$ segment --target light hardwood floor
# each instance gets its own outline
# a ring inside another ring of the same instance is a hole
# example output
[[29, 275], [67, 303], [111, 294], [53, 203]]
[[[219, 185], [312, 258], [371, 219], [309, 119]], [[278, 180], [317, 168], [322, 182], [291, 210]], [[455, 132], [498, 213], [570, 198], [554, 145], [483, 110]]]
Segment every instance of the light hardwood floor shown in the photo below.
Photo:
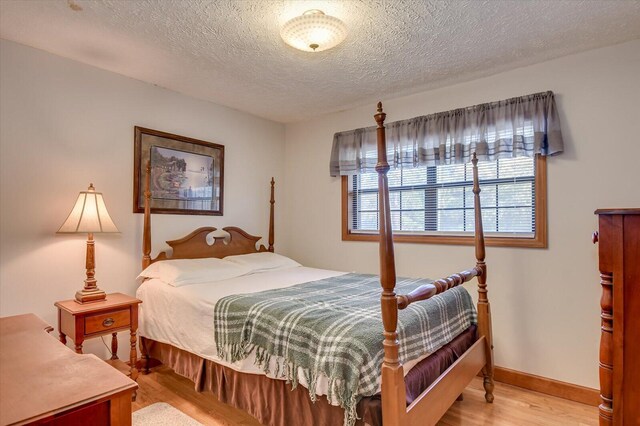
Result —
[[[522, 425], [545, 426], [598, 425], [598, 413], [597, 408], [499, 383], [496, 383], [494, 404], [485, 403], [480, 379], [476, 378], [464, 392], [464, 400], [455, 403], [439, 423], [440, 426], [493, 426]], [[133, 403], [133, 411], [157, 402], [166, 402], [206, 425], [245, 426], [261, 426], [258, 422], [246, 413], [219, 402], [210, 393], [196, 393], [192, 382], [176, 374], [166, 367], [159, 367], [152, 370], [152, 374], [139, 376], [138, 381], [140, 387], [137, 394], [137, 401]]]

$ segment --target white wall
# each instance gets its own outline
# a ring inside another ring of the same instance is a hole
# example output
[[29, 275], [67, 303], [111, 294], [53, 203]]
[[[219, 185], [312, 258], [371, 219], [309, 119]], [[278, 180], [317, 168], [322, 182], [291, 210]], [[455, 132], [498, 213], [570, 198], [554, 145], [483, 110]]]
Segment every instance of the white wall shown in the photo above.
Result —
[[[34, 312], [54, 326], [56, 321], [55, 301], [71, 298], [83, 285], [86, 235], [55, 235], [56, 231], [65, 219], [79, 192], [93, 182], [97, 190], [103, 192], [109, 212], [122, 234], [96, 234], [96, 276], [100, 287], [106, 291], [135, 294], [135, 277], [140, 270], [142, 225], [142, 215], [132, 214], [133, 127], [137, 125], [210, 141], [225, 145], [224, 217], [198, 216], [153, 215], [154, 254], [163, 241], [182, 236], [199, 226], [216, 226], [237, 225], [254, 234], [268, 235], [269, 181], [272, 175], [281, 184], [284, 152], [284, 126], [241, 112], [199, 100], [7, 41], [0, 43], [0, 207], [0, 316]], [[105, 355], [100, 341], [86, 341], [85, 350]], [[127, 338], [122, 333], [121, 357], [126, 357]], [[283, 191], [278, 191], [278, 202], [284, 200]]]
[[[595, 208], [640, 207], [640, 106], [640, 40], [579, 54], [503, 73], [463, 84], [395, 99], [383, 99], [388, 122], [441, 111], [547, 90], [554, 90], [560, 112], [566, 152], [548, 160], [549, 249], [488, 248], [489, 294], [492, 303], [496, 361], [497, 365], [591, 387], [597, 387], [600, 289], [597, 268], [597, 249], [589, 240], [596, 227]], [[287, 225], [286, 253], [309, 266], [374, 273], [378, 270], [378, 249], [375, 243], [341, 241], [340, 179], [329, 177], [329, 160], [333, 133], [373, 125], [374, 104], [367, 107], [349, 110], [286, 126], [286, 204], [284, 221]], [[399, 275], [440, 277], [474, 265], [472, 247], [415, 244], [396, 244], [396, 258]]]

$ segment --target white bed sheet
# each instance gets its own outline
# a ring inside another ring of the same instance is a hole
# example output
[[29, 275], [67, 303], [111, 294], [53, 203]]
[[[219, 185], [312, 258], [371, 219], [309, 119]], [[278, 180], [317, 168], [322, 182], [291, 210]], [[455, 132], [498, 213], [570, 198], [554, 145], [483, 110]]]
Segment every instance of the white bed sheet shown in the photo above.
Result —
[[[214, 326], [214, 308], [217, 301], [227, 295], [253, 293], [271, 289], [282, 288], [298, 284], [320, 280], [345, 274], [344, 272], [310, 268], [301, 266], [253, 274], [215, 282], [177, 287], [170, 286], [158, 279], [150, 279], [143, 282], [138, 289], [136, 295], [143, 302], [140, 307], [140, 315], [139, 334], [150, 339], [169, 344], [243, 373], [266, 375], [263, 369], [255, 365], [255, 353], [240, 361], [233, 363], [226, 362], [219, 357], [216, 348]], [[327, 395], [328, 379], [322, 376], [318, 378], [315, 393], [319, 395]], [[405, 374], [420, 361], [430, 354], [405, 363], [404, 368]], [[308, 388], [303, 372], [298, 371], [299, 383]], [[275, 371], [276, 357], [272, 357], [270, 371]], [[337, 406], [337, 401], [330, 402]]]

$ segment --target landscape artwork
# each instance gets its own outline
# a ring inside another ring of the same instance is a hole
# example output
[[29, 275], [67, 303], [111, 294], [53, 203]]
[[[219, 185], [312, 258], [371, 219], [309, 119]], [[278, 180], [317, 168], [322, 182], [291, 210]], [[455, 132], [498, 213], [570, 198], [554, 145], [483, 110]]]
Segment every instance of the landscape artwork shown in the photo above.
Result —
[[150, 164], [150, 190], [151, 194], [150, 205], [152, 213], [222, 215], [222, 195], [224, 147], [221, 145], [144, 128], [135, 127], [134, 174], [134, 212], [143, 212], [146, 175], [146, 165]]
[[160, 147], [151, 146], [151, 191], [153, 199], [168, 199], [185, 200], [189, 208], [201, 209], [212, 199], [213, 189], [213, 167], [214, 161], [212, 157]]

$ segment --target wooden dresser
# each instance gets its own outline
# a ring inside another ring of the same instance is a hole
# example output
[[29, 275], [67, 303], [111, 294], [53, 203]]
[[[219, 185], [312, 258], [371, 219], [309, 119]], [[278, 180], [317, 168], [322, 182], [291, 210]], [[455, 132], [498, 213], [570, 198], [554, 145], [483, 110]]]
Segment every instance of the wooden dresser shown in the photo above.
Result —
[[108, 425], [131, 426], [131, 394], [138, 388], [136, 383], [93, 355], [79, 355], [63, 345], [47, 332], [52, 328], [32, 313], [10, 317], [0, 318], [0, 425], [44, 424], [53, 425], [90, 425], [97, 426]]
[[600, 425], [640, 425], [640, 209], [602, 209], [595, 212], [599, 217], [599, 229], [594, 235], [594, 242], [599, 242], [599, 267], [602, 287], [601, 310], [600, 377], [601, 392]]

